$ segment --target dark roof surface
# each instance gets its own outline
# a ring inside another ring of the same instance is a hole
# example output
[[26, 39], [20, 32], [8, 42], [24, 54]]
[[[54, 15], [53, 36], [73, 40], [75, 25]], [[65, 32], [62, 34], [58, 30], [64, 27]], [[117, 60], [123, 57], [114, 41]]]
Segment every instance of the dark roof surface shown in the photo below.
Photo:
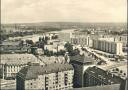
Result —
[[72, 90], [120, 90], [120, 85], [118, 84], [114, 84], [112, 85], [108, 85], [100, 86], [88, 87], [79, 88], [69, 89]]
[[110, 83], [117, 84], [118, 84], [120, 83], [124, 80], [119, 77], [114, 75], [113, 75], [110, 73], [108, 72], [107, 74], [107, 71], [105, 71], [95, 66], [93, 67], [89, 67], [85, 72], [94, 77], [100, 78], [104, 79], [104, 82], [110, 81]]
[[35, 65], [29, 66], [22, 68], [18, 74], [16, 75], [19, 75], [26, 79], [27, 80], [28, 80], [32, 79], [37, 78], [38, 75], [40, 75], [52, 73], [58, 72], [62, 71], [73, 70], [73, 69], [72, 65], [68, 64], [62, 64], [56, 63], [58, 64], [53, 63], [55, 64], [50, 64], [46, 66]]
[[84, 54], [85, 55], [81, 55], [71, 56], [70, 58], [71, 62], [74, 61], [82, 63], [93, 62], [95, 61], [89, 56]]

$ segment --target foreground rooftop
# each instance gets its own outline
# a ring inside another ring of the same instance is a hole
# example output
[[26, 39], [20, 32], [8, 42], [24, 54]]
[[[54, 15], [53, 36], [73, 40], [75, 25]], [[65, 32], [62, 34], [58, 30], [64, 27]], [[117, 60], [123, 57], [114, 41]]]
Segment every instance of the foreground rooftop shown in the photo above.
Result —
[[19, 73], [17, 74], [19, 75], [25, 79], [28, 80], [35, 79], [39, 76], [37, 75], [41, 75], [53, 73], [64, 71], [70, 70], [74, 70], [73, 69], [72, 65], [68, 64], [58, 64], [60, 63], [57, 64], [53, 63], [55, 64], [51, 64], [44, 66], [43, 66], [36, 64], [38, 65], [33, 65], [27, 66], [21, 69]]

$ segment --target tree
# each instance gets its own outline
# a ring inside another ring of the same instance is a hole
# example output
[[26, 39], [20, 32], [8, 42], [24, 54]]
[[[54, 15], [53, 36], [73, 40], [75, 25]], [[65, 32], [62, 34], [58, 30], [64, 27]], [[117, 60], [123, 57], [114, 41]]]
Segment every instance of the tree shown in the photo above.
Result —
[[122, 69], [121, 71], [120, 69], [120, 73], [123, 73]]
[[72, 56], [80, 54], [80, 51], [78, 49], [74, 49], [76, 50], [73, 50], [71, 54], [72, 54]]
[[116, 71], [119, 71], [118, 67], [117, 69], [116, 67]]
[[63, 55], [64, 57], [65, 53], [65, 50], [61, 50], [56, 54], [59, 55]]
[[39, 37], [39, 41], [42, 41], [42, 39], [43, 38]]
[[26, 40], [26, 43], [32, 45], [34, 45], [34, 42], [31, 40]]
[[66, 50], [70, 53], [68, 54], [71, 54], [73, 50], [73, 47], [69, 42], [65, 44], [65, 46]]

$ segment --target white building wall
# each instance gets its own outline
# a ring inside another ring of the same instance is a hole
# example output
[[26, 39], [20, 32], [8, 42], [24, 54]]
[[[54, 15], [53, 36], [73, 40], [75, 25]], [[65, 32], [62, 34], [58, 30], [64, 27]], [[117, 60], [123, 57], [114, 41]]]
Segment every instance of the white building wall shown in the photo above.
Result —
[[72, 33], [59, 33], [59, 40], [62, 41], [66, 42], [70, 42], [71, 34]]
[[[123, 44], [124, 43], [111, 41], [99, 40], [93, 40], [93, 48], [99, 50], [109, 53], [120, 55], [124, 52], [122, 52]], [[112, 39], [111, 37], [110, 40]]]

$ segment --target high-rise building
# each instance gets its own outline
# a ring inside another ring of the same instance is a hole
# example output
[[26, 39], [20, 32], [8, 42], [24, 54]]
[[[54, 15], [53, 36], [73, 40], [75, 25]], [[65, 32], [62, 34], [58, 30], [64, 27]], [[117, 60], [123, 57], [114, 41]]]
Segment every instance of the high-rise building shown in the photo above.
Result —
[[71, 39], [72, 33], [70, 31], [68, 34], [68, 30], [67, 32], [63, 32], [59, 33], [59, 37], [58, 35], [60, 41], [66, 42], [70, 42], [70, 37]]
[[87, 46], [91, 47], [92, 45], [92, 38], [91, 40], [90, 36], [73, 36], [75, 37], [71, 37], [71, 43], [76, 45]]
[[72, 88], [73, 84], [73, 79], [74, 71], [72, 65], [68, 64], [51, 64], [44, 66], [43, 66], [36, 64], [35, 64], [25, 67], [22, 69], [20, 71], [17, 75], [16, 82], [16, 89], [19, 90], [68, 90]]
[[108, 40], [104, 39], [93, 39], [93, 46], [91, 46], [95, 49], [105, 52], [112, 54], [121, 55], [123, 54], [123, 49], [122, 51], [123, 47], [123, 43], [115, 41]]

